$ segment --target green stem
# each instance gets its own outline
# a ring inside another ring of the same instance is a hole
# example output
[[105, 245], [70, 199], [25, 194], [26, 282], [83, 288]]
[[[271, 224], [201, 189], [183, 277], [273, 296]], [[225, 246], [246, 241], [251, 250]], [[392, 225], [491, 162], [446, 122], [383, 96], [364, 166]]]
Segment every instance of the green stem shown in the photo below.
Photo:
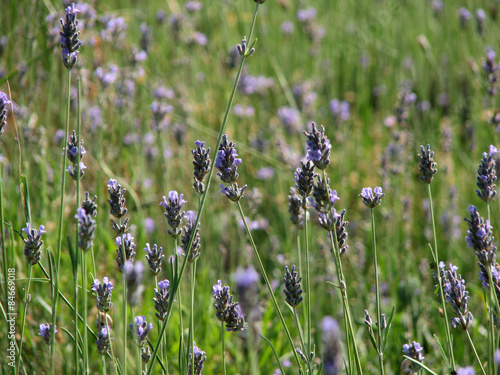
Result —
[[453, 350], [451, 335], [447, 313], [446, 308], [446, 303], [442, 284], [442, 280], [439, 274], [439, 262], [437, 242], [437, 236], [435, 224], [432, 195], [430, 184], [427, 184], [428, 188], [429, 206], [433, 231], [434, 243], [434, 248], [433, 253], [434, 261], [437, 267], [439, 291], [443, 313], [445, 321], [445, 326], [446, 334], [448, 345], [449, 354], [451, 361], [452, 369], [454, 372], [456, 367]]
[[19, 374], [22, 355], [22, 351], [24, 335], [25, 323], [26, 321], [27, 309], [30, 297], [29, 292], [30, 288], [32, 271], [33, 267], [32, 265], [29, 265], [27, 286], [25, 294], [25, 298], [24, 303], [25, 301], [24, 311], [21, 329], [21, 334], [19, 348], [19, 359], [16, 373]]
[[[334, 229], [330, 233], [330, 241], [334, 256], [336, 269], [339, 281], [343, 307], [343, 310], [346, 328], [346, 334], [348, 342], [351, 341], [354, 353], [355, 364], [359, 375], [363, 374], [359, 352], [352, 324], [352, 320], [350, 312], [350, 307], [347, 294], [346, 280], [343, 272], [340, 254], [340, 250], [338, 246], [338, 240], [337, 235], [336, 226], [334, 223]], [[333, 206], [330, 200], [329, 205], [330, 214], [332, 219], [335, 223], [335, 218], [333, 212]], [[324, 169], [322, 171], [322, 177], [326, 185], [327, 183], [327, 178]], [[350, 352], [349, 343], [347, 349], [348, 357]]]
[[474, 352], [476, 358], [483, 374], [484, 375], [486, 375], [486, 373], [477, 352], [472, 340], [470, 334], [468, 330], [465, 330], [471, 346]]
[[[186, 358], [185, 358], [185, 354], [184, 350], [185, 350], [183, 319], [182, 308], [182, 295], [179, 290], [178, 301], [179, 327], [179, 350], [178, 359], [180, 372], [184, 374], [184, 366]], [[178, 270], [179, 261], [179, 257], [177, 251], [177, 242], [178, 244], [177, 237], [174, 242], [175, 259], [175, 263], [176, 273], [178, 276], [179, 268]], [[186, 355], [189, 355], [188, 352]], [[170, 302], [169, 305], [170, 307]], [[168, 317], [168, 312], [167, 315]]]
[[[3, 191], [3, 182], [2, 178], [3, 170], [3, 162], [0, 162], [0, 241], [2, 257], [3, 276], [4, 282], [5, 303], [6, 309], [8, 305], [8, 285], [7, 281], [8, 277], [8, 266], [7, 251], [5, 241], [4, 214]], [[9, 326], [7, 323], [5, 326], [6, 330], [5, 337], [8, 337], [9, 333]]]
[[297, 313], [296, 306], [293, 306], [293, 314], [299, 335], [299, 337], [301, 344], [303, 352], [307, 359], [307, 363], [309, 374], [312, 374], [312, 372], [310, 360], [310, 352], [308, 352], [305, 344], [302, 331]]
[[295, 350], [293, 340], [286, 324], [283, 316], [273, 292], [273, 291], [263, 264], [258, 250], [253, 239], [240, 203], [241, 202], [237, 201], [237, 205], [241, 218], [243, 222], [253, 250], [254, 254], [259, 266], [260, 271], [267, 287], [273, 303], [275, 309], [278, 315], [290, 345], [292, 347], [297, 364], [300, 366], [300, 360], [298, 354]]
[[377, 321], [377, 350], [379, 358], [379, 362], [381, 373], [383, 375], [385, 374], [384, 357], [383, 359], [384, 351], [382, 345], [382, 334], [381, 325], [382, 319], [381, 315], [380, 298], [379, 278], [378, 273], [378, 265], [376, 244], [375, 221], [374, 216], [374, 212], [373, 208], [370, 209], [371, 217], [372, 243], [373, 249], [373, 258], [375, 278], [376, 299]]
[[308, 233], [308, 223], [307, 212], [305, 208], [304, 228], [305, 230], [305, 247], [306, 269], [305, 276], [306, 298], [307, 320], [307, 342], [309, 346], [309, 350], [308, 353], [304, 353], [304, 355], [309, 355], [309, 353], [313, 351], [311, 315], [312, 315], [311, 304], [311, 292], [312, 292], [310, 280], [310, 263]]
[[226, 375], [226, 371], [225, 352], [225, 333], [224, 326], [224, 322], [222, 319], [221, 324], [221, 346], [222, 352], [223, 370], [223, 374]]
[[[87, 266], [88, 264], [87, 259], [87, 254], [84, 252], [82, 252], [82, 286], [83, 306], [83, 310], [84, 326], [87, 326], [88, 316], [87, 291], [87, 273], [88, 275]], [[88, 338], [87, 331], [88, 330], [84, 329], [83, 336], [83, 344], [84, 370], [86, 374], [89, 374], [89, 368], [88, 345]]]
[[[56, 317], [59, 293], [59, 277], [61, 254], [62, 247], [63, 227], [64, 206], [66, 173], [66, 152], [63, 152], [62, 159], [62, 171], [60, 191], [60, 206], [58, 228], [59, 226], [57, 252], [56, 256], [57, 260], [55, 283], [55, 292], [53, 296], [52, 317], [52, 327], [55, 327], [56, 323]], [[66, 121], [64, 142], [66, 143], [68, 138], [69, 130], [70, 106], [71, 96], [71, 70], [67, 69], [67, 92]], [[55, 329], [51, 329], [50, 349], [51, 365], [51, 373], [54, 374], [54, 368], [55, 364], [54, 360], [55, 340]], [[65, 149], [68, 147], [65, 143]]]
[[107, 373], [106, 369], [106, 365], [105, 356], [103, 355], [101, 355], [101, 360], [102, 370], [103, 375], [106, 375]]
[[[217, 147], [214, 147], [211, 166], [210, 170], [207, 177], [207, 184], [205, 193], [202, 196], [200, 207], [194, 227], [198, 226], [205, 204], [208, 190], [209, 190], [214, 170], [214, 160], [216, 159], [218, 148], [227, 125], [227, 121], [234, 98], [246, 57], [242, 56], [236, 77], [233, 86], [228, 103], [226, 107], [222, 124], [217, 139]], [[188, 256], [191, 250], [194, 237], [191, 237], [186, 250], [186, 256], [181, 267], [180, 271], [172, 284], [169, 300], [169, 307], [173, 302], [175, 297], [186, 266]], [[158, 341], [162, 339], [171, 314], [172, 309], [169, 309], [162, 326], [159, 334]], [[152, 355], [151, 362], [146, 375], [150, 375], [151, 372], [158, 353], [159, 345], [156, 345]], [[256, 2], [256, 5], [250, 29], [249, 38], [251, 37], [254, 27], [258, 8], [260, 4]]]
[[260, 337], [266, 341], [271, 348], [274, 354], [278, 365], [280, 369], [280, 374], [285, 375], [285, 371], [283, 367], [279, 357], [276, 351], [276, 350], [272, 344], [266, 337], [261, 334], [260, 333]]
[[[196, 259], [191, 265], [191, 304], [190, 309], [191, 307], [190, 318], [190, 341], [191, 345], [193, 345], [194, 339], [194, 302], [196, 274], [196, 266], [197, 264]], [[194, 369], [194, 356], [195, 355], [191, 356], [191, 368]]]
[[121, 248], [123, 263], [123, 267], [121, 272], [122, 278], [122, 289], [123, 287], [122, 296], [122, 305], [123, 333], [122, 331], [123, 337], [122, 366], [123, 375], [127, 375], [127, 304], [128, 306], [127, 299], [127, 285], [126, 278], [124, 273], [124, 269], [126, 261], [125, 246], [125, 242], [124, 235], [121, 235]]

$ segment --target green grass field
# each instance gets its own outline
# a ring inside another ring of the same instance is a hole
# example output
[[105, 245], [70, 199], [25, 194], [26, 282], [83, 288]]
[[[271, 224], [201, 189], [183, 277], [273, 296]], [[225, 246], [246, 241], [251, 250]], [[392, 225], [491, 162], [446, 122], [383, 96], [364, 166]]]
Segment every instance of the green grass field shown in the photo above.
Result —
[[[500, 267], [494, 259], [500, 219], [498, 197], [481, 200], [476, 192], [479, 165], [484, 155], [488, 187], [493, 191], [500, 154], [487, 152], [498, 143], [498, 60], [489, 51], [499, 53], [499, 3], [491, 1], [301, 0], [270, 0], [260, 5], [251, 0], [191, 1], [96, 1], [76, 4], [80, 46], [73, 40], [60, 40], [67, 3], [19, 0], [3, 3], [0, 13], [0, 92], [0, 149], [1, 293], [0, 366], [4, 374], [142, 374], [199, 374], [198, 356], [190, 356], [192, 340], [206, 355], [203, 374], [397, 374], [428, 373], [443, 374], [497, 374], [500, 331], [495, 324], [500, 307]], [[314, 184], [325, 173], [340, 198], [333, 206], [338, 214], [345, 210], [348, 251], [340, 255], [338, 224], [323, 224], [334, 215], [328, 202], [320, 215], [305, 197], [299, 226], [290, 221], [289, 197], [296, 171], [307, 158], [315, 163], [328, 157], [329, 165], [322, 171], [316, 163]], [[241, 199], [234, 203], [221, 192], [217, 154], [223, 133], [235, 144], [239, 188], [248, 185]], [[193, 190], [193, 152], [196, 141], [206, 142], [211, 161], [203, 195]], [[162, 202], [173, 191], [183, 194], [178, 237], [173, 239]], [[301, 276], [302, 303], [291, 307], [283, 292], [286, 265]], [[108, 320], [98, 309], [92, 282], [108, 277], [113, 286]], [[458, 266], [458, 286], [439, 292], [436, 260]], [[438, 169], [429, 185], [419, 179], [419, 153], [429, 143]], [[26, 258], [27, 227], [45, 229], [40, 260]], [[308, 139], [313, 123], [324, 126], [328, 155], [312, 156]], [[110, 179], [125, 188], [124, 216], [110, 214]], [[170, 281], [163, 321], [155, 317], [155, 290], [165, 278]], [[360, 195], [364, 187], [383, 187], [382, 204], [371, 209], [364, 206]], [[237, 305], [214, 306], [213, 287], [219, 281], [229, 288]], [[155, 276], [150, 271], [144, 247], [163, 247], [162, 270]], [[87, 192], [97, 205], [96, 215], [85, 216], [88, 226], [83, 228], [75, 216]], [[142, 315], [153, 327], [141, 344], [129, 325]], [[424, 368], [405, 359], [402, 345], [420, 343]], [[83, 178], [74, 180], [65, 169], [79, 163], [78, 140], [85, 146]], [[473, 318], [464, 329], [452, 327], [451, 320], [465, 303]], [[463, 277], [470, 299], [453, 308], [446, 298], [460, 290]], [[79, 50], [75, 65], [67, 69], [63, 63], [61, 45]], [[485, 233], [469, 228], [469, 205], [477, 207]], [[227, 321], [229, 311], [246, 320], [229, 333], [215, 313]], [[131, 256], [137, 275], [119, 269], [116, 257]], [[99, 350], [95, 340], [103, 328], [111, 339], [111, 347]], [[55, 337], [39, 335], [41, 324], [56, 322]], [[125, 243], [129, 235], [134, 238], [123, 255], [116, 242]], [[383, 313], [386, 324], [379, 334], [377, 323]], [[489, 55], [493, 63], [489, 76], [484, 66]], [[370, 329], [365, 323], [365, 308], [373, 321]], [[198, 222], [200, 247], [192, 233]], [[235, 47], [248, 38], [241, 56]], [[193, 219], [182, 214], [190, 209], [198, 215]], [[74, 146], [73, 161], [64, 155]], [[75, 28], [64, 31], [75, 38]]]

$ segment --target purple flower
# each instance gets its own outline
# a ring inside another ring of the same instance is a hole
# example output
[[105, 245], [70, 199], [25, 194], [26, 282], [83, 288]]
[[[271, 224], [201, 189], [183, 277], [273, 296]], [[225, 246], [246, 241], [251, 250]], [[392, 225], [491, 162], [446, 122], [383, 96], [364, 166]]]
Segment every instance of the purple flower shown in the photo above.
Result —
[[166, 316], [168, 312], [170, 292], [169, 290], [170, 284], [169, 280], [166, 279], [158, 282], [158, 289], [154, 288], [155, 296], [153, 300], [155, 304], [155, 309], [158, 311], [154, 314], [159, 320], [163, 321]]
[[4, 93], [0, 91], [0, 135], [4, 134], [5, 128], [6, 124], [7, 126], [7, 108], [8, 104], [11, 104], [7, 95]]
[[[197, 218], [196, 212], [192, 211], [188, 211], [186, 214], [186, 218], [187, 222], [183, 229], [183, 235], [181, 241], [181, 246], [183, 250], [185, 255], [188, 254], [188, 261], [193, 263], [200, 255], [199, 249], [201, 245], [200, 242], [199, 228], [200, 224], [196, 227], [195, 226]], [[189, 250], [188, 248], [189, 242], [191, 241], [191, 237], [193, 237], [191, 246]]]
[[323, 367], [325, 375], [335, 375], [340, 374], [343, 363], [342, 364], [340, 330], [336, 320], [329, 316], [325, 316], [321, 322], [322, 338], [323, 348], [322, 352], [323, 362]]
[[77, 213], [74, 217], [78, 220], [78, 246], [82, 251], [87, 251], [92, 248], [95, 234], [96, 225], [96, 221], [92, 219], [92, 214], [88, 214], [83, 206], [77, 209]]
[[363, 188], [361, 194], [358, 195], [362, 198], [363, 203], [368, 207], [371, 208], [377, 207], [376, 206], [380, 205], [382, 197], [385, 195], [382, 191], [382, 187], [375, 187], [373, 192], [371, 188], [367, 187], [368, 188]]
[[184, 9], [189, 12], [194, 12], [199, 11], [201, 10], [203, 6], [200, 2], [191, 0], [189, 1], [187, 1], [184, 6]]
[[162, 253], [163, 249], [155, 244], [153, 244], [153, 248], [151, 248], [149, 243], [146, 243], [146, 245], [144, 249], [146, 252], [146, 258], [148, 262], [151, 273], [156, 276], [160, 273], [161, 269], [161, 264], [164, 257]]
[[304, 23], [310, 21], [312, 21], [316, 16], [316, 9], [312, 7], [309, 7], [311, 8], [297, 10], [299, 11], [297, 13], [297, 18], [299, 22]]
[[488, 203], [496, 196], [497, 192], [495, 189], [496, 186], [495, 183], [497, 179], [496, 172], [496, 162], [494, 156], [498, 151], [494, 146], [490, 145], [489, 153], [483, 153], [481, 162], [478, 167], [477, 175], [477, 180], [476, 184], [479, 189], [476, 192], [479, 198]]
[[[46, 323], [42, 323], [44, 324], [40, 324], [39, 329], [40, 327], [39, 335], [42, 336], [42, 337], [47, 345], [50, 345], [51, 334], [52, 328], [51, 330], [52, 324]], [[54, 333], [58, 333], [57, 326], [54, 326]]]
[[294, 26], [293, 22], [289, 21], [285, 21], [281, 24], [280, 28], [281, 32], [286, 35], [288, 35], [292, 34], [294, 30]]
[[304, 132], [304, 133], [308, 139], [307, 146], [307, 160], [312, 161], [317, 168], [322, 170], [326, 168], [330, 163], [330, 159], [331, 145], [329, 139], [325, 135], [325, 131], [323, 126], [321, 126], [320, 130], [317, 129], [315, 123], [312, 123], [312, 129], [311, 133]]
[[[200, 350], [196, 345], [194, 341], [193, 340], [193, 345], [190, 349], [190, 351], [188, 363], [188, 374], [191, 375], [200, 375], [203, 368], [203, 365], [206, 359], [206, 354], [205, 352]], [[192, 364], [193, 362], [194, 364], [194, 369], [191, 368]]]
[[40, 249], [43, 243], [41, 239], [42, 234], [46, 233], [44, 225], [40, 225], [38, 231], [31, 227], [30, 223], [26, 223], [26, 228], [21, 229], [26, 233], [27, 237], [22, 239], [25, 243], [24, 254], [29, 265], [33, 266], [38, 263], [41, 257], [41, 251]]
[[97, 302], [97, 306], [98, 310], [105, 313], [109, 311], [113, 305], [111, 301], [111, 297], [112, 291], [114, 287], [113, 284], [109, 281], [108, 277], [104, 277], [102, 283], [97, 279], [95, 279], [91, 289], [96, 296]]
[[163, 201], [159, 204], [164, 207], [166, 211], [164, 214], [171, 229], [168, 230], [169, 235], [175, 238], [177, 238], [182, 232], [178, 229], [180, 225], [184, 213], [182, 210], [182, 205], [188, 202], [183, 199], [183, 194], [179, 195], [177, 191], [173, 190], [168, 193], [168, 199], [163, 195]]
[[277, 115], [281, 122], [284, 126], [287, 132], [298, 131], [302, 130], [301, 127], [301, 123], [300, 112], [296, 109], [286, 106], [278, 108]]
[[336, 122], [337, 121], [347, 121], [350, 117], [350, 106], [348, 102], [346, 101], [339, 101], [338, 99], [335, 99], [331, 100], [329, 105], [330, 109], [330, 111]]
[[63, 30], [60, 33], [60, 42], [62, 50], [62, 57], [63, 63], [67, 69], [72, 69], [77, 62], [78, 50], [82, 42], [78, 39], [80, 34], [78, 30], [78, 21], [76, 16], [79, 10], [75, 8], [75, 3], [66, 8], [66, 17], [64, 22], [61, 18], [60, 22]]
[[104, 325], [99, 332], [98, 331], [96, 342], [98, 352], [102, 355], [104, 355], [109, 351], [110, 347], [110, 338], [108, 328]]
[[146, 343], [148, 333], [152, 330], [153, 326], [151, 322], [148, 324], [145, 317], [143, 316], [136, 316], [133, 324], [130, 324], [130, 328], [135, 336], [137, 337], [139, 346], [143, 347]]

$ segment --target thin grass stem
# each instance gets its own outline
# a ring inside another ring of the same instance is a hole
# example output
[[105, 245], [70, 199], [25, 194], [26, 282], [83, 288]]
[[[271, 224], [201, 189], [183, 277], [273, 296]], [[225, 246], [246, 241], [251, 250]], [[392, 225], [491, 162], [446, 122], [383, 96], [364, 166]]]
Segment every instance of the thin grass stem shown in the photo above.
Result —
[[[451, 362], [452, 370], [455, 371], [456, 366], [454, 357], [452, 340], [446, 308], [446, 303], [444, 294], [443, 289], [442, 280], [439, 274], [439, 271], [437, 271], [438, 275], [437, 280], [438, 278], [439, 291], [442, 308], [444, 316], [445, 323], [446, 337], [447, 338], [449, 354]], [[434, 243], [433, 255], [436, 266], [439, 267], [439, 262], [437, 242], [437, 235], [436, 230], [434, 213], [433, 206], [432, 193], [430, 184], [427, 184], [428, 188], [429, 206], [433, 231]]]
[[24, 335], [25, 325], [26, 321], [27, 309], [29, 303], [30, 297], [29, 290], [30, 292], [31, 279], [33, 266], [29, 264], [28, 274], [27, 287], [26, 287], [24, 303], [25, 303], [24, 307], [24, 311], [22, 323], [21, 328], [21, 334], [19, 348], [19, 360], [18, 362], [16, 374], [20, 374], [20, 367], [22, 355], [22, 351]]
[[[63, 225], [65, 190], [66, 174], [66, 152], [63, 152], [62, 161], [60, 195], [60, 206], [58, 228], [59, 228], [58, 237], [56, 258], [56, 262], [55, 292], [53, 296], [52, 317], [52, 327], [55, 327], [59, 293], [59, 281], [61, 253], [62, 249]], [[71, 69], [67, 69], [67, 92], [66, 115], [65, 137], [63, 142], [67, 142], [69, 131], [70, 108], [71, 100]], [[51, 336], [50, 354], [51, 360], [51, 373], [54, 373], [55, 360], [54, 356], [55, 346], [55, 330], [51, 329]]]

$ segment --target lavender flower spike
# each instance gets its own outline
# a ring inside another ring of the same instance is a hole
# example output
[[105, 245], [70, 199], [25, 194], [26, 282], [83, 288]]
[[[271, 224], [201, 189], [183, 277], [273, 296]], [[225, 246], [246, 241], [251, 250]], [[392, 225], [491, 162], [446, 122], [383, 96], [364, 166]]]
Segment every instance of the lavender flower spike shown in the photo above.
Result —
[[11, 104], [7, 95], [4, 93], [0, 91], [0, 135], [4, 134], [5, 128], [6, 124], [7, 126], [7, 108], [8, 104]]
[[74, 4], [66, 8], [66, 12], [65, 23], [61, 18], [60, 22], [63, 30], [60, 33], [60, 42], [62, 50], [62, 57], [63, 63], [67, 69], [72, 69], [77, 62], [78, 50], [82, 42], [78, 39], [80, 34], [78, 30], [78, 21], [75, 17], [79, 11]]
[[98, 332], [96, 341], [97, 351], [102, 355], [104, 355], [109, 351], [110, 347], [110, 338], [108, 328], [105, 326]]
[[[196, 345], [194, 341], [193, 340], [193, 345], [190, 349], [189, 359], [188, 364], [188, 374], [191, 375], [200, 375], [203, 368], [203, 365], [206, 359], [206, 354], [205, 352], [200, 350]], [[192, 362], [194, 362], [194, 369], [191, 368]], [[191, 360], [194, 358], [194, 361]]]
[[323, 366], [325, 375], [336, 375], [341, 373], [341, 368], [343, 367], [341, 349], [340, 329], [336, 320], [329, 316], [325, 316], [321, 321], [323, 349], [322, 351], [323, 361]]
[[129, 211], [125, 206], [126, 199], [125, 199], [124, 195], [126, 191], [115, 179], [110, 179], [107, 185], [108, 191], [111, 198], [107, 200], [110, 206], [110, 214], [119, 219], [125, 215]]
[[283, 291], [286, 297], [286, 301], [290, 306], [295, 307], [301, 303], [303, 299], [302, 295], [303, 291], [301, 288], [302, 277], [299, 277], [297, 271], [295, 271], [295, 265], [292, 265], [291, 273], [286, 265], [285, 267], [285, 276], [283, 280], [285, 284], [285, 288]]
[[109, 281], [108, 277], [104, 277], [102, 283], [97, 279], [95, 279], [91, 289], [96, 296], [97, 302], [97, 309], [101, 312], [105, 313], [109, 311], [113, 305], [111, 301], [111, 297], [112, 291], [114, 287], [112, 283]]
[[197, 147], [195, 150], [191, 150], [194, 157], [193, 163], [194, 167], [194, 175], [193, 173], [194, 182], [193, 187], [198, 194], [203, 194], [205, 191], [205, 186], [204, 182], [206, 177], [210, 170], [210, 165], [211, 161], [209, 156], [210, 148], [205, 148], [205, 143], [197, 140], [195, 143]]
[[[50, 345], [51, 331], [52, 324], [46, 323], [44, 323], [39, 325], [40, 330], [39, 335], [42, 336], [42, 337], [47, 345]], [[54, 333], [58, 333], [57, 326], [54, 326]]]
[[184, 203], [188, 203], [183, 198], [183, 194], [179, 195], [177, 191], [173, 190], [168, 193], [168, 199], [163, 195], [163, 201], [159, 204], [164, 207], [166, 211], [164, 214], [171, 229], [168, 230], [168, 234], [173, 237], [176, 238], [180, 236], [181, 232], [179, 228], [184, 212], [181, 210]]
[[85, 208], [79, 207], [75, 216], [76, 219], [78, 219], [78, 247], [84, 251], [87, 251], [93, 247], [93, 242], [95, 233], [96, 225], [96, 221], [92, 219], [92, 215], [86, 213]]
[[370, 187], [366, 187], [368, 188], [363, 188], [361, 194], [358, 195], [362, 198], [363, 203], [369, 208], [373, 208], [381, 204], [381, 200], [384, 195], [385, 195], [382, 191], [382, 187], [375, 187], [373, 192]]
[[242, 163], [242, 159], [236, 157], [238, 156], [234, 142], [229, 142], [227, 135], [224, 134], [219, 149], [215, 163], [215, 167], [220, 171], [217, 174], [223, 182], [230, 184], [235, 183], [239, 175], [237, 172], [237, 167]]
[[478, 167], [477, 175], [477, 182], [476, 184], [479, 189], [480, 190], [476, 190], [478, 197], [487, 203], [489, 202], [496, 196], [497, 192], [495, 189], [496, 186], [495, 183], [497, 179], [496, 172], [496, 162], [494, 156], [498, 151], [494, 146], [490, 145], [489, 153], [483, 153], [481, 163]]
[[450, 303], [456, 316], [451, 319], [454, 328], [459, 327], [464, 330], [468, 329], [473, 317], [472, 313], [468, 309], [467, 301], [470, 298], [465, 286], [465, 282], [457, 272], [458, 267], [449, 264], [449, 270], [445, 270], [445, 266], [444, 262], [439, 262], [439, 273], [442, 280], [443, 290], [445, 296], [446, 302]]
[[169, 291], [170, 284], [169, 280], [165, 280], [158, 282], [158, 289], [154, 288], [155, 297], [152, 299], [155, 303], [155, 309], [158, 311], [154, 314], [159, 320], [163, 321], [168, 311], [169, 304], [170, 290]]
[[145, 345], [146, 343], [148, 333], [152, 330], [153, 326], [151, 322], [148, 324], [144, 316], [136, 316], [133, 324], [130, 324], [130, 329], [131, 329], [138, 340], [138, 345], [141, 347]]
[[434, 152], [431, 151], [429, 143], [425, 150], [423, 146], [420, 146], [421, 153], [418, 155], [419, 159], [419, 168], [420, 174], [419, 178], [426, 183], [430, 184], [433, 178], [433, 176], [437, 171], [436, 166], [438, 165], [433, 161]]
[[42, 234], [46, 233], [44, 225], [40, 225], [38, 233], [36, 229], [32, 229], [30, 223], [26, 223], [26, 228], [21, 229], [26, 233], [27, 237], [22, 239], [25, 243], [24, 254], [29, 265], [34, 266], [39, 262], [41, 257], [41, 253], [40, 249], [43, 243], [41, 239]]
[[325, 131], [323, 126], [321, 126], [320, 130], [317, 129], [315, 123], [312, 123], [312, 129], [311, 133], [303, 132], [308, 137], [307, 148], [307, 160], [312, 161], [317, 168], [321, 170], [325, 169], [329, 165], [330, 161], [331, 145], [329, 139], [324, 135]]
[[159, 274], [162, 268], [161, 269], [161, 264], [164, 257], [162, 253], [163, 249], [155, 244], [153, 244], [153, 248], [151, 248], [149, 243], [146, 243], [146, 247], [144, 249], [146, 252], [146, 258], [148, 262], [151, 273], [155, 276]]
[[199, 258], [200, 254], [199, 250], [200, 248], [200, 240], [199, 229], [200, 223], [195, 229], [196, 220], [198, 215], [193, 211], [188, 211], [186, 214], [187, 223], [183, 228], [184, 233], [181, 240], [181, 246], [184, 252], [184, 255], [186, 255], [187, 250], [191, 237], [194, 236], [191, 247], [191, 249], [188, 255], [188, 262], [192, 263]]
[[[403, 353], [408, 356], [421, 363], [423, 363], [424, 358], [421, 353], [423, 349], [419, 343], [413, 341], [412, 344], [403, 344]], [[405, 358], [401, 365], [401, 373], [406, 375], [410, 375], [420, 370], [420, 366], [417, 365], [411, 361]]]

